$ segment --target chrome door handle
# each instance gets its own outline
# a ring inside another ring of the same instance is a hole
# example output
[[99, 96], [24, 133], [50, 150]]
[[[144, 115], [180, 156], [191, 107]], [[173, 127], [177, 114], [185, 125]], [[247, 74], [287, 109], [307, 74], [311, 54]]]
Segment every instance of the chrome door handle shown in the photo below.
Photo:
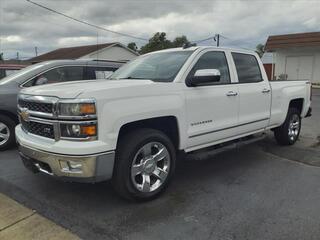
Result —
[[266, 88], [265, 87], [262, 91], [262, 93], [268, 93], [272, 90]]
[[230, 92], [226, 93], [226, 96], [237, 96], [238, 94], [239, 93], [232, 91], [228, 91]]

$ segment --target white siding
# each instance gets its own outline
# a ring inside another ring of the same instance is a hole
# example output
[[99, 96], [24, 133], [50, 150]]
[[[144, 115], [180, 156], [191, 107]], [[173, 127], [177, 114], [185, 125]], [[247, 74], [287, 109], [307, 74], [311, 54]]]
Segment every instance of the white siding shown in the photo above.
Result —
[[137, 57], [137, 55], [126, 49], [118, 46], [111, 46], [113, 47], [103, 49], [81, 57], [81, 59], [91, 59], [95, 60], [99, 59], [102, 60], [121, 61], [126, 61], [131, 60]]
[[289, 80], [298, 80], [296, 79], [305, 80], [309, 80], [313, 83], [320, 83], [320, 47], [314, 47], [312, 48], [292, 48], [277, 50], [274, 54], [275, 70], [274, 72], [277, 79], [282, 74], [287, 74]]

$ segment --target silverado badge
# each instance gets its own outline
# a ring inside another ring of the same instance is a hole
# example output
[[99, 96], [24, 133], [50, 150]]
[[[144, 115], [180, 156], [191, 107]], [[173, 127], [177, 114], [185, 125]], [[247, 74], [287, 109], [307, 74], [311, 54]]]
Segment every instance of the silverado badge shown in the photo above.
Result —
[[28, 122], [29, 120], [30, 114], [27, 108], [22, 108], [20, 114], [20, 115], [23, 120], [23, 121]]

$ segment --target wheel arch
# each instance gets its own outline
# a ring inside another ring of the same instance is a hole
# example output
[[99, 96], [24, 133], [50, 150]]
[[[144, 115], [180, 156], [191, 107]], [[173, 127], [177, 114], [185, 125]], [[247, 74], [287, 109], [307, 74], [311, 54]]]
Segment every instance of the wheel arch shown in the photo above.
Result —
[[8, 117], [12, 119], [17, 125], [19, 122], [19, 120], [17, 115], [12, 113], [12, 112], [5, 110], [1, 110], [0, 108], [0, 115], [3, 115]]
[[158, 117], [145, 119], [137, 120], [132, 122], [126, 123], [120, 127], [120, 130], [118, 136], [117, 142], [117, 146], [118, 148], [119, 141], [123, 136], [132, 131], [139, 128], [149, 128], [158, 130], [166, 134], [170, 139], [173, 143], [176, 149], [178, 150], [180, 145], [180, 137], [179, 132], [178, 119], [174, 116], [161, 116], [163, 117]]
[[290, 100], [288, 108], [289, 111], [289, 108], [295, 108], [299, 110], [301, 116], [304, 104], [304, 99], [302, 98], [298, 98]]

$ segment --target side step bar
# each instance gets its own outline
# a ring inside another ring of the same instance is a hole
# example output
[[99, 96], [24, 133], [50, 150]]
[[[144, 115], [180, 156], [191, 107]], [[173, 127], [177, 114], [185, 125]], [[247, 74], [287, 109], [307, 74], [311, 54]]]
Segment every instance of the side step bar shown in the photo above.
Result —
[[186, 160], [203, 160], [208, 159], [208, 158], [223, 152], [237, 148], [263, 140], [266, 136], [266, 133], [261, 133], [263, 134], [258, 134], [252, 135], [238, 139], [234, 140], [221, 144], [220, 144], [192, 152], [186, 154]]

